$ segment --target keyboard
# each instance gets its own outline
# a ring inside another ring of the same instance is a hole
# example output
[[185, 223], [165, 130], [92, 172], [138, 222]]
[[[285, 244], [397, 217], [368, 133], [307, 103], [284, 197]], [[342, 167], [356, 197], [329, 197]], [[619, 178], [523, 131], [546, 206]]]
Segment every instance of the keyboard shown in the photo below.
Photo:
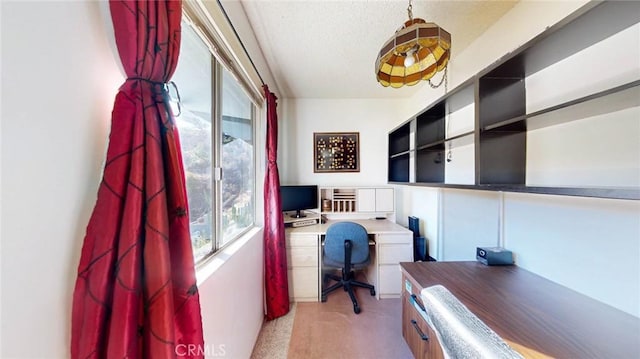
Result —
[[317, 219], [307, 219], [305, 220], [300, 220], [292, 222], [291, 225], [293, 227], [299, 227], [313, 225], [318, 224]]

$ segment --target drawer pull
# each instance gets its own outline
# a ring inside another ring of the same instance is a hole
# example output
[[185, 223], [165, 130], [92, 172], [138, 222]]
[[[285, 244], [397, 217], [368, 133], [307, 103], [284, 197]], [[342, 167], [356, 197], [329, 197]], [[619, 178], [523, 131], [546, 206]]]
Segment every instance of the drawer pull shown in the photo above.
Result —
[[422, 303], [420, 302], [415, 294], [411, 294], [411, 296], [413, 300], [414, 304], [415, 302], [423, 312], [426, 312], [426, 309]]
[[423, 341], [428, 341], [428, 339], [429, 339], [427, 335], [425, 335], [419, 327], [416, 320], [412, 319], [411, 322], [418, 334]]

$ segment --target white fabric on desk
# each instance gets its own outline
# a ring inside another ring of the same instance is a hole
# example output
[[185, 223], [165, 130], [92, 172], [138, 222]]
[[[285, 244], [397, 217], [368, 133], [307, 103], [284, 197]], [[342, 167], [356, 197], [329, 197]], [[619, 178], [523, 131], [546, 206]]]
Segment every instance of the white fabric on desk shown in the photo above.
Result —
[[490, 359], [499, 358], [523, 358], [520, 354], [510, 347], [507, 343], [476, 316], [450, 292], [440, 284], [422, 289], [421, 296], [426, 312], [427, 321], [436, 334], [446, 358], [453, 358], [460, 359], [467, 358], [471, 359], [484, 358]]

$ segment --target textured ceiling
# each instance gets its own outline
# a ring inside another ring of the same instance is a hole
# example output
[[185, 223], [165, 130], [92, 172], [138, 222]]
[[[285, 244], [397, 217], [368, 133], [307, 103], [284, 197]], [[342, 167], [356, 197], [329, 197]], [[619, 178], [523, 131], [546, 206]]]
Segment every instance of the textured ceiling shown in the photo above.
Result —
[[[374, 70], [376, 57], [381, 47], [408, 18], [407, 11], [408, 1], [379, 0], [339, 1], [297, 0], [240, 0], [279, 89], [285, 98], [398, 98], [411, 96], [424, 82], [412, 87], [404, 87], [400, 89], [385, 88], [377, 83]], [[516, 1], [417, 1], [413, 2], [413, 15], [435, 23], [452, 34], [452, 59], [488, 28], [491, 24], [514, 6]], [[437, 73], [435, 80], [440, 79]]]

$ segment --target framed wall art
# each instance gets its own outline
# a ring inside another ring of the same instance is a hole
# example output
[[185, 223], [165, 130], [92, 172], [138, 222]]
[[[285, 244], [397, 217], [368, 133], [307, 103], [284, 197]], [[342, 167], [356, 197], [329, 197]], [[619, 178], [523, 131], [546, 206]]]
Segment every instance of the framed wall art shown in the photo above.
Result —
[[332, 132], [324, 132], [320, 133], [314, 133], [314, 172], [318, 173], [333, 172], [359, 172], [359, 133], [355, 132], [344, 133]]

